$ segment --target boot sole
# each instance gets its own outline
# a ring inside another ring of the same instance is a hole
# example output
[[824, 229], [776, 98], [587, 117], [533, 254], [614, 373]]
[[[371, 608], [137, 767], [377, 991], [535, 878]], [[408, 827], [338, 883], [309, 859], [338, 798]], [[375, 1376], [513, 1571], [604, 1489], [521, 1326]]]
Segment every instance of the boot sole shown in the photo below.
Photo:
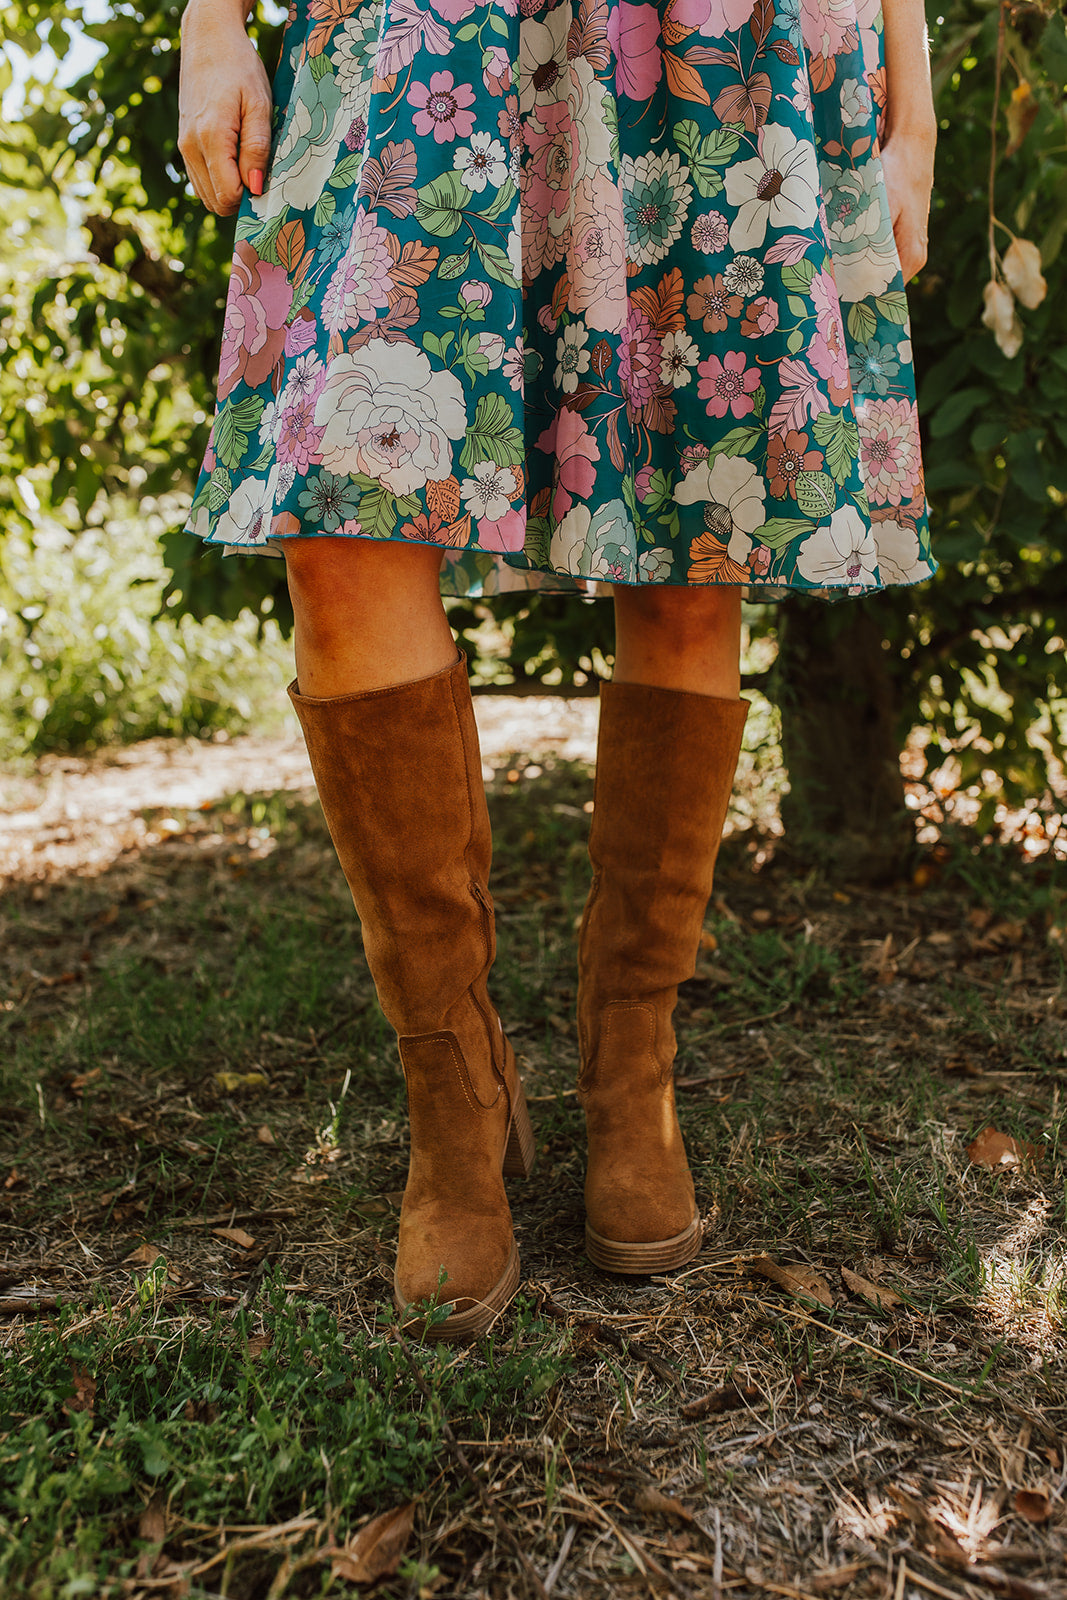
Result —
[[699, 1216], [695, 1216], [689, 1227], [681, 1233], [666, 1240], [628, 1243], [612, 1240], [599, 1235], [587, 1222], [585, 1232], [587, 1257], [601, 1270], [628, 1275], [646, 1275], [673, 1270], [685, 1264], [698, 1254], [702, 1243], [702, 1226]]
[[[423, 1320], [416, 1318], [404, 1323], [404, 1331], [417, 1337], [440, 1342], [468, 1342], [476, 1339], [486, 1332], [515, 1295], [520, 1283], [520, 1267], [517, 1246], [512, 1242], [509, 1258], [503, 1275], [485, 1299], [428, 1327]], [[396, 1296], [395, 1305], [402, 1319], [410, 1308]]]

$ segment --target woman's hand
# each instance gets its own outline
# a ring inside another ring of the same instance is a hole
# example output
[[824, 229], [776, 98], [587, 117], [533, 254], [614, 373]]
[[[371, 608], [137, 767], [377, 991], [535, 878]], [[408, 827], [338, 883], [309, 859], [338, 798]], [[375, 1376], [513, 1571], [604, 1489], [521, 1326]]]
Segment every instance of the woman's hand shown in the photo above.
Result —
[[897, 128], [887, 139], [880, 152], [889, 202], [893, 232], [905, 284], [922, 268], [927, 259], [928, 239], [927, 231], [934, 172], [935, 131], [916, 133]]
[[272, 98], [266, 71], [244, 28], [244, 0], [191, 0], [182, 20], [178, 146], [196, 194], [208, 209], [223, 217], [237, 212], [245, 185], [260, 194], [270, 154]]

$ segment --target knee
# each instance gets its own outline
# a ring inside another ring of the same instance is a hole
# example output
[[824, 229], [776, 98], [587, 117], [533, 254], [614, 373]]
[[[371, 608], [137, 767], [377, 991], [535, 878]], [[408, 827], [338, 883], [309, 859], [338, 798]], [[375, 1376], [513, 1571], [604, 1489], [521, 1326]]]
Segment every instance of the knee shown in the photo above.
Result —
[[357, 538], [338, 539], [322, 537], [288, 541], [284, 550], [289, 588], [294, 603], [308, 620], [324, 620], [359, 604], [369, 596], [403, 595], [422, 585], [437, 586], [442, 552], [431, 547], [384, 541], [380, 542]]
[[741, 590], [733, 586], [691, 588], [658, 585], [645, 588], [616, 588], [616, 604], [626, 623], [647, 633], [668, 635], [681, 645], [690, 642], [698, 642], [736, 631], [740, 618]]

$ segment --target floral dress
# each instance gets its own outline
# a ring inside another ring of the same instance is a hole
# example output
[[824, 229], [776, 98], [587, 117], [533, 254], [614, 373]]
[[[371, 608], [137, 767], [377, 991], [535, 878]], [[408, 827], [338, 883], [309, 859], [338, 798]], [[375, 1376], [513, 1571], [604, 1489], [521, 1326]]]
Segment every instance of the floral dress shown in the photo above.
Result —
[[932, 573], [906, 303], [877, 146], [886, 99], [879, 0], [494, 0], [292, 0], [275, 93], [274, 146], [263, 195], [241, 205], [222, 341], [217, 410], [188, 529], [231, 550], [279, 553], [282, 540], [330, 535], [441, 545], [444, 593], [480, 596], [522, 587], [593, 593], [601, 583], [742, 584], [754, 599], [800, 590], [855, 593], [925, 579]]

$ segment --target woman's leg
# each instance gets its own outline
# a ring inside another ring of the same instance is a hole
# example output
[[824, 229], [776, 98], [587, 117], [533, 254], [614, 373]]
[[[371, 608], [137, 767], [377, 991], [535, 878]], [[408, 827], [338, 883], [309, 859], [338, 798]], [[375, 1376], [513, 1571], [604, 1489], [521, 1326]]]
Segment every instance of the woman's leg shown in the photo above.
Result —
[[741, 623], [741, 590], [737, 587], [684, 588], [665, 586], [639, 588], [615, 586], [616, 656], [613, 681], [645, 684], [658, 688], [736, 699], [740, 688], [739, 662]]
[[323, 810], [358, 912], [368, 962], [384, 1013], [396, 1030], [408, 1094], [412, 1152], [400, 1220], [394, 1296], [401, 1310], [430, 1295], [452, 1303], [452, 1313], [432, 1330], [435, 1337], [462, 1338], [482, 1333], [518, 1287], [518, 1263], [502, 1176], [530, 1171], [533, 1143], [515, 1062], [486, 989], [496, 942], [488, 886], [491, 846], [477, 735], [465, 663], [458, 655], [438, 595], [439, 552], [431, 548], [321, 539], [289, 547], [287, 554], [297, 627], [298, 682], [289, 690], [305, 734]]
[[307, 540], [287, 540], [285, 547], [288, 583], [294, 610], [296, 670], [301, 694], [319, 697], [342, 695], [389, 687], [426, 677], [455, 663], [457, 652], [439, 594], [441, 551], [431, 546], [324, 537]]
[[586, 1184], [587, 1250], [595, 1264], [615, 1272], [640, 1273], [672, 1270], [691, 1258], [701, 1246], [701, 1224], [674, 1106], [673, 1073], [675, 1038], [671, 1020], [679, 983], [691, 976], [748, 707], [739, 697], [740, 591], [678, 588], [616, 589], [616, 668], [613, 683], [602, 685], [595, 802], [589, 847], [595, 875], [579, 938], [580, 1098], [586, 1112], [589, 1153]]

